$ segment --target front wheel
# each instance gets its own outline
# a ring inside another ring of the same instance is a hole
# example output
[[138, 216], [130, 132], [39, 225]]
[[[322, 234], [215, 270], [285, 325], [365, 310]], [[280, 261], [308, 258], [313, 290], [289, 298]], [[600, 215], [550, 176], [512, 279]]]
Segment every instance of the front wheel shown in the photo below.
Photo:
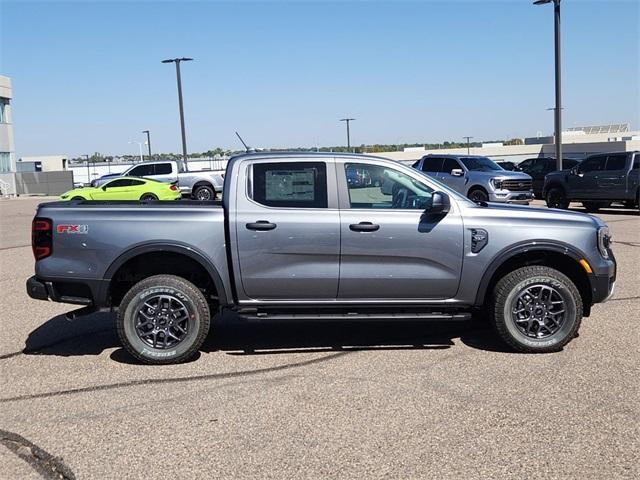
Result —
[[117, 327], [118, 335], [125, 349], [139, 361], [150, 364], [167, 364], [187, 361], [197, 353], [209, 332], [210, 322], [210, 309], [202, 292], [191, 283], [180, 277], [169, 275], [155, 275], [139, 282], [132, 287], [121, 302], [117, 318]]
[[566, 275], [554, 269], [543, 266], [528, 266], [516, 270], [508, 274], [499, 281], [495, 287], [491, 312], [494, 325], [499, 335], [509, 346], [518, 351], [529, 353], [543, 353], [559, 351], [577, 335], [583, 313], [582, 299], [576, 286]]
[[477, 188], [471, 190], [468, 194], [468, 198], [474, 202], [478, 203], [479, 202], [488, 202], [489, 198], [487, 192], [486, 193], [483, 189]]
[[610, 206], [610, 202], [596, 202], [590, 201], [592, 202], [586, 201], [588, 202], [582, 202], [582, 203], [584, 207], [587, 211], [592, 213], [597, 211], [602, 208], [606, 208]]
[[546, 198], [547, 207], [551, 208], [566, 209], [569, 207], [569, 202], [563, 189], [556, 187], [552, 187], [547, 193]]

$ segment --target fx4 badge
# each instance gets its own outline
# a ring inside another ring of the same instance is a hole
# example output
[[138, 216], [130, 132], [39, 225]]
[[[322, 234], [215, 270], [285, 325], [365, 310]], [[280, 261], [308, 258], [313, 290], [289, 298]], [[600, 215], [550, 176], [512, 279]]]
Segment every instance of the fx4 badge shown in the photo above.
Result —
[[57, 234], [88, 234], [88, 225], [84, 224], [79, 225], [67, 224], [59, 224], [56, 228]]

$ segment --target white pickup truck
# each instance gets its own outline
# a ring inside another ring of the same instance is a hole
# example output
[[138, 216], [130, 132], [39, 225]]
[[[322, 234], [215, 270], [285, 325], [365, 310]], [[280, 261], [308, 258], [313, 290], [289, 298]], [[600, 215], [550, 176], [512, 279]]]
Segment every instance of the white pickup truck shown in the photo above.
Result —
[[132, 176], [149, 178], [163, 182], [176, 183], [183, 195], [188, 195], [197, 200], [213, 200], [223, 190], [224, 176], [224, 171], [203, 170], [192, 172], [188, 171], [183, 161], [155, 161], [143, 162], [132, 166], [120, 173], [105, 175], [93, 181], [92, 186], [99, 186], [119, 176]]

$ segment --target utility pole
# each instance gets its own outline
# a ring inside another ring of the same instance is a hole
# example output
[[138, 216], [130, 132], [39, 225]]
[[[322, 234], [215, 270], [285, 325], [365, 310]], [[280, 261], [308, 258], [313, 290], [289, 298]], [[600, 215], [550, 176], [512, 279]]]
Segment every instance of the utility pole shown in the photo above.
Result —
[[147, 141], [148, 151], [149, 160], [151, 160], [151, 147], [150, 136], [150, 132], [149, 130], [145, 130], [141, 132], [144, 133], [145, 133], [147, 137]]
[[470, 139], [475, 138], [472, 136], [465, 136], [461, 138], [465, 138], [467, 142], [467, 155], [471, 154], [470, 153]]
[[163, 59], [162, 63], [175, 63], [176, 67], [177, 86], [178, 90], [179, 108], [181, 128], [182, 144], [183, 156], [183, 160], [186, 166], [188, 161], [187, 156], [186, 138], [184, 117], [183, 100], [181, 80], [180, 65], [181, 61], [191, 61], [194, 59], [185, 57], [181, 58], [168, 59], [164, 60]]
[[555, 146], [556, 166], [557, 170], [562, 171], [562, 117], [561, 94], [561, 17], [560, 0], [535, 0], [533, 5], [543, 5], [549, 3], [554, 3], [554, 20], [555, 80], [555, 103], [554, 114], [555, 124], [554, 128], [555, 132], [554, 137]]
[[89, 156], [89, 155], [88, 155], [85, 154], [84, 157], [86, 157], [87, 175], [87, 184], [90, 184], [91, 181], [90, 176]]
[[351, 151], [350, 142], [350, 122], [356, 120], [355, 118], [342, 118], [344, 119], [340, 119], [340, 121], [346, 122], [347, 143], [348, 152], [349, 151]]

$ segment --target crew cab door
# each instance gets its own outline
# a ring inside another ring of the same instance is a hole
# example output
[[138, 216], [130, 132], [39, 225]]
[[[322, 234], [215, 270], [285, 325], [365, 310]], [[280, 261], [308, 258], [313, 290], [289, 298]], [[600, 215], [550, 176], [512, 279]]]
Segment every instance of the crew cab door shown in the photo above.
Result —
[[[463, 254], [463, 227], [461, 217], [454, 204], [448, 214], [435, 217], [425, 214], [425, 207], [429, 205], [434, 190], [419, 173], [389, 167], [388, 163], [358, 162], [337, 162], [336, 167], [340, 204], [341, 251], [339, 292], [339, 300], [392, 301], [451, 298], [457, 293], [461, 273]], [[370, 177], [374, 180], [371, 185], [364, 187], [349, 185], [347, 181], [351, 169], [367, 170]]]
[[244, 162], [239, 168], [235, 201], [235, 216], [230, 218], [230, 224], [236, 231], [236, 251], [242, 294], [239, 299], [291, 301], [308, 300], [335, 300], [337, 295], [340, 245], [340, 227], [335, 180], [335, 170], [331, 164], [317, 159], [291, 159], [286, 161], [263, 159]]
[[606, 199], [625, 199], [627, 196], [627, 183], [629, 168], [628, 162], [629, 154], [625, 153], [608, 154], [605, 169], [601, 172], [598, 184], [599, 197]]
[[169, 183], [178, 182], [178, 172], [175, 162], [162, 162], [160, 163], [156, 163], [155, 166], [154, 173], [152, 178], [158, 181]]
[[601, 198], [601, 192], [598, 192], [599, 175], [604, 171], [607, 155], [597, 155], [588, 158], [579, 164], [574, 172], [569, 174], [567, 179], [568, 185], [568, 193], [569, 198], [583, 199], [596, 199]]

